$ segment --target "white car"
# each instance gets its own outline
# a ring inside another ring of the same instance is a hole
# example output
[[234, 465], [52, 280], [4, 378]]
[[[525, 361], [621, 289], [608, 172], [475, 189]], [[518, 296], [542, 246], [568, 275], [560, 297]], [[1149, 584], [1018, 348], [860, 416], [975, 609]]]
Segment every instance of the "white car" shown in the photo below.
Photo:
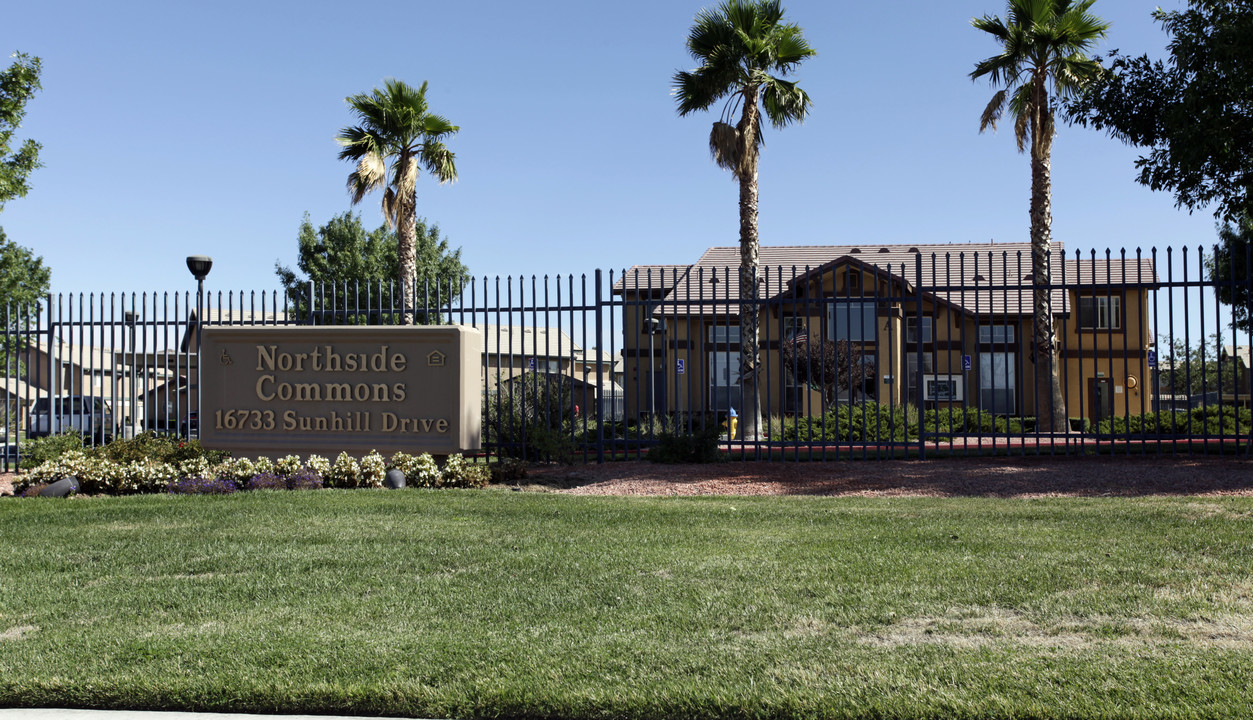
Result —
[[[116, 428], [110, 404], [99, 397], [66, 396], [54, 398], [41, 398], [35, 401], [31, 409], [27, 431], [28, 437], [34, 438], [70, 432], [76, 432], [102, 442], [108, 442], [113, 438]], [[49, 412], [54, 406], [56, 412]]]

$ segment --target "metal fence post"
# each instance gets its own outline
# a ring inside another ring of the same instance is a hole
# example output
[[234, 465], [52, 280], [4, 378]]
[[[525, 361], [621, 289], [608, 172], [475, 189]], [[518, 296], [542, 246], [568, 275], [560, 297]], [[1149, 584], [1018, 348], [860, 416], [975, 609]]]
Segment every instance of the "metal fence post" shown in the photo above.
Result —
[[[604, 447], [605, 443], [603, 418], [604, 370], [602, 362], [597, 362], [597, 383], [598, 389], [596, 406], [597, 438], [597, 463], [604, 463]], [[598, 351], [603, 347], [603, 306], [602, 283], [602, 270], [598, 268], [595, 272], [595, 317], [596, 347]], [[585, 339], [584, 347], [588, 347]]]
[[[916, 344], [916, 364], [918, 376], [917, 389], [918, 412], [919, 460], [926, 460], [925, 431], [925, 403], [922, 399], [925, 395], [923, 366], [923, 345], [921, 341], [922, 325], [922, 276], [923, 262], [922, 253], [918, 252], [915, 257], [915, 283], [916, 325], [919, 340]], [[908, 322], [907, 317], [905, 323], [907, 333]], [[904, 386], [908, 387], [908, 377]]]

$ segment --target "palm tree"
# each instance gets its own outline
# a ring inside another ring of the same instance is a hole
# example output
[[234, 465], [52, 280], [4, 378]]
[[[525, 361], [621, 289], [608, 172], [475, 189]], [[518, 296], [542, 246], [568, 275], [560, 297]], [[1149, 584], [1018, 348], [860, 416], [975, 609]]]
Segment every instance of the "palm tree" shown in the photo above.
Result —
[[[725, 98], [720, 120], [713, 124], [709, 143], [714, 162], [731, 172], [739, 184], [739, 206], [741, 261], [739, 277], [742, 402], [743, 438], [759, 438], [761, 415], [757, 373], [759, 349], [758, 331], [759, 295], [758, 254], [758, 157], [763, 140], [761, 122], [763, 112], [777, 129], [805, 119], [811, 106], [810, 98], [796, 83], [782, 79], [815, 53], [805, 40], [800, 27], [783, 21], [784, 10], [777, 0], [727, 0], [714, 9], [703, 9], [697, 16], [687, 39], [687, 48], [700, 67], [675, 73], [673, 83], [680, 116], [708, 108]], [[730, 124], [737, 107], [741, 114], [735, 126]]]
[[1008, 0], [1006, 19], [990, 16], [972, 19], [972, 26], [990, 34], [1003, 45], [1003, 52], [977, 63], [970, 76], [974, 80], [987, 76], [994, 86], [1001, 86], [982, 113], [979, 132], [995, 126], [1007, 108], [1015, 121], [1015, 135], [1019, 152], [1025, 151], [1029, 140], [1032, 180], [1030, 211], [1034, 326], [1033, 335], [1038, 427], [1044, 431], [1065, 432], [1069, 430], [1059, 375], [1050, 293], [1051, 197], [1051, 151], [1055, 128], [1054, 121], [1055, 101], [1078, 96], [1102, 71], [1100, 64], [1085, 55], [1098, 39], [1104, 38], [1110, 25], [1088, 11], [1096, 0]]
[[429, 112], [426, 98], [427, 82], [416, 89], [399, 80], [387, 79], [383, 88], [346, 98], [361, 124], [343, 128], [336, 139], [342, 147], [339, 158], [357, 163], [357, 168], [348, 177], [347, 185], [354, 205], [360, 202], [366, 194], [376, 189], [383, 189], [382, 210], [388, 224], [396, 230], [399, 262], [398, 274], [402, 300], [404, 324], [413, 324], [415, 299], [416, 245], [416, 182], [422, 167], [442, 183], [456, 181], [455, 155], [444, 144], [443, 140], [460, 130], [442, 116]]

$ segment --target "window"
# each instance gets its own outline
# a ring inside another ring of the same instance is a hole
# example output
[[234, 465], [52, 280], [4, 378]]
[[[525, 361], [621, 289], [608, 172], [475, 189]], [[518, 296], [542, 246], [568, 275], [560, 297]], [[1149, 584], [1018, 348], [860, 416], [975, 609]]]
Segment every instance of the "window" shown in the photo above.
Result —
[[1013, 353], [995, 352], [981, 352], [980, 356], [979, 377], [980, 384], [979, 403], [980, 409], [997, 414], [1013, 414], [1015, 410], [1016, 371]]
[[[933, 342], [933, 317], [906, 317], [906, 343], [928, 343]], [[918, 330], [919, 321], [921, 321], [922, 331], [920, 341]]]
[[713, 325], [708, 328], [708, 341], [712, 343], [729, 344], [738, 344], [740, 341], [740, 325], [729, 326], [725, 325]]
[[741, 357], [739, 352], [714, 351], [709, 353], [710, 403], [712, 410], [724, 411], [731, 407], [741, 408], [741, 391], [740, 384]]
[[862, 274], [859, 272], [850, 270], [846, 275], [846, 279], [845, 288], [847, 293], [855, 295], [860, 293], [861, 287]]
[[830, 306], [828, 318], [830, 339], [837, 340], [872, 342], [876, 341], [876, 305], [872, 302], [836, 302]]
[[798, 338], [802, 340], [807, 339], [808, 332], [807, 327], [807, 318], [803, 317], [784, 317], [784, 340], [791, 340]]
[[986, 324], [979, 326], [978, 335], [978, 341], [982, 344], [1008, 344], [1015, 342], [1015, 327], [1011, 325], [994, 325]]
[[1079, 297], [1079, 328], [1084, 329], [1109, 329], [1116, 330], [1121, 328], [1121, 296], [1105, 296], [1101, 297]]

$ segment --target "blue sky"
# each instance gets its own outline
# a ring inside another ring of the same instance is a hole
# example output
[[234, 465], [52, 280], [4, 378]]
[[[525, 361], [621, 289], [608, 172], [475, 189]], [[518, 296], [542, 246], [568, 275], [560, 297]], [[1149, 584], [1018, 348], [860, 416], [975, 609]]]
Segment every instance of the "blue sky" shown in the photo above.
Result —
[[[294, 265], [297, 229], [306, 210], [316, 225], [351, 207], [343, 184], [351, 167], [336, 159], [335, 133], [352, 120], [343, 99], [395, 77], [415, 85], [428, 80], [431, 107], [462, 128], [450, 141], [462, 179], [444, 187], [425, 177], [419, 184], [419, 214], [440, 225], [474, 275], [562, 275], [641, 264], [693, 262], [708, 246], [738, 243], [737, 186], [707, 155], [710, 114], [678, 118], [669, 89], [674, 70], [693, 66], [683, 41], [702, 0], [608, 3], [562, 0], [542, 3], [382, 1], [358, 6], [326, 2], [48, 2], [6, 6], [0, 51], [21, 50], [44, 58], [43, 87], [18, 135], [41, 141], [44, 166], [31, 177], [31, 194], [7, 203], [0, 220], [9, 238], [34, 250], [51, 268], [55, 292], [186, 290], [195, 287], [183, 258], [208, 253], [216, 260], [206, 286], [217, 291], [275, 289], [274, 262]], [[1028, 240], [1029, 169], [1008, 128], [979, 135], [978, 117], [994, 89], [967, 79], [973, 63], [996, 52], [993, 40], [969, 26], [972, 16], [1004, 13], [1004, 3], [987, 0], [874, 3], [792, 0], [784, 5], [819, 53], [796, 75], [816, 102], [811, 120], [781, 132], [769, 129], [760, 171], [762, 244], [949, 243]], [[1215, 237], [1213, 216], [1176, 209], [1171, 194], [1152, 192], [1133, 182], [1136, 151], [1089, 129], [1062, 127], [1054, 149], [1054, 236], [1070, 250], [1210, 245]], [[1150, 18], [1155, 1], [1099, 0], [1093, 10], [1114, 24], [1105, 49], [1162, 55], [1168, 37]], [[359, 207], [369, 227], [382, 222], [375, 195]]]

